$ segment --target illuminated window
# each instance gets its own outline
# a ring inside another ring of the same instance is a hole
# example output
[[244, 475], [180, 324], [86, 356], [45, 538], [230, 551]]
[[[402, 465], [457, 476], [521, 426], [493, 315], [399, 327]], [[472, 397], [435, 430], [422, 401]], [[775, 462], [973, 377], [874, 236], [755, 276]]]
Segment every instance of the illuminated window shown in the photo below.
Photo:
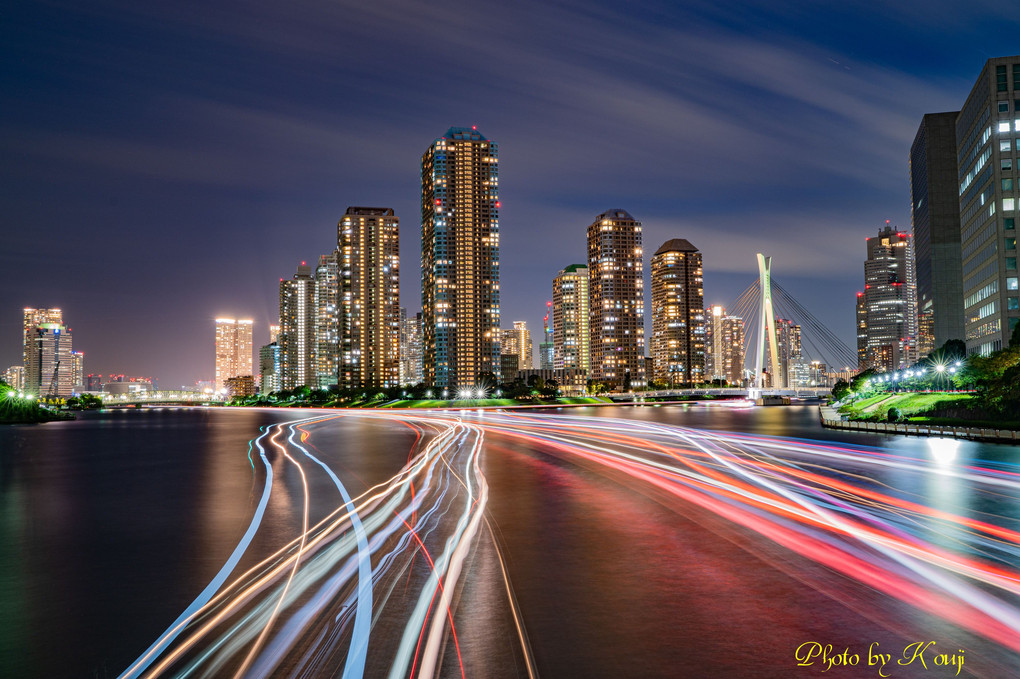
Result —
[[1010, 132], [1010, 123], [1007, 121], [1000, 121], [998, 124], [998, 131], [1001, 133]]
[[1005, 244], [1005, 250], [1016, 250], [1016, 238], [1014, 237], [1004, 238]]
[[[1010, 140], [1006, 139], [1000, 141], [1000, 152], [1008, 152], [1012, 150], [1012, 145]], [[1020, 138], [1018, 138], [1017, 141], [1020, 142]]]
[[1020, 289], [1020, 280], [1016, 277], [1007, 277], [1006, 282], [1006, 290], [1016, 290]]
[[1015, 209], [1015, 198], [1004, 198], [1003, 201], [1003, 211], [1010, 211]]
[[1001, 161], [1001, 171], [1012, 171], [1012, 158], [1002, 158]]

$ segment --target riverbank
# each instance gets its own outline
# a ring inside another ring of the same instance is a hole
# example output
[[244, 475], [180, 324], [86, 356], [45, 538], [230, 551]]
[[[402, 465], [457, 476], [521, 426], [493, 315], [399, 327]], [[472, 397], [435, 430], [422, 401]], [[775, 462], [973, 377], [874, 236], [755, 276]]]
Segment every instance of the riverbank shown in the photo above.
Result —
[[912, 422], [888, 422], [842, 419], [841, 415], [829, 405], [820, 405], [819, 412], [822, 426], [829, 428], [873, 433], [962, 439], [1016, 444], [1020, 439], [1020, 430], [989, 427], [963, 426], [926, 421]]

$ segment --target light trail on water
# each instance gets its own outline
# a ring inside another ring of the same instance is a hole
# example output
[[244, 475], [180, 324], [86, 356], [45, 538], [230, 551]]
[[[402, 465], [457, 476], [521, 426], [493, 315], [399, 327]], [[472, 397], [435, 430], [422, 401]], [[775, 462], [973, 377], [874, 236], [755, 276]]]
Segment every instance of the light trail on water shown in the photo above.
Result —
[[[672, 511], [699, 514], [744, 532], [743, 548], [759, 555], [766, 545], [777, 546], [804, 561], [762, 559], [870, 619], [884, 619], [874, 603], [833, 591], [831, 584], [805, 575], [811, 564], [1014, 653], [1020, 653], [1020, 527], [1017, 518], [983, 513], [909, 489], [912, 485], [947, 481], [978, 495], [1016, 502], [1020, 497], [1020, 467], [1006, 464], [963, 465], [934, 447], [930, 460], [899, 455], [881, 449], [695, 429], [644, 421], [520, 411], [376, 411], [339, 412], [272, 426], [251, 442], [264, 461], [265, 485], [256, 515], [222, 571], [178, 619], [122, 676], [318, 676], [322, 675], [407, 677], [472, 676], [466, 668], [485, 650], [464, 647], [459, 630], [466, 582], [479, 579], [479, 554], [492, 561], [488, 576], [503, 594], [506, 620], [511, 621], [524, 676], [538, 677], [525, 622], [527, 612], [519, 609], [509, 571], [486, 510], [490, 492], [484, 472], [487, 438], [539, 458], [547, 456], [599, 471], [609, 479], [664, 494]], [[388, 480], [352, 497], [340, 457], [315, 445], [318, 435], [351, 419], [373, 426], [407, 428], [414, 434], [405, 466]], [[262, 521], [276, 477], [264, 443], [267, 437], [281, 459], [298, 470], [302, 488], [301, 525], [288, 543], [268, 556], [249, 554], [252, 567], [228, 581]], [[324, 475], [336, 495], [333, 511], [313, 524], [308, 517], [310, 496], [327, 503], [310, 479]]]

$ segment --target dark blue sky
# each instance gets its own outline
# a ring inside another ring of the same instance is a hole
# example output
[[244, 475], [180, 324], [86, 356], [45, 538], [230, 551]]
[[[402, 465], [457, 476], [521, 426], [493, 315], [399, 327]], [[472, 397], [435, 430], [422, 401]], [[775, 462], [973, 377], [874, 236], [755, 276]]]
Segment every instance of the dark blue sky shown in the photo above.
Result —
[[687, 238], [704, 253], [706, 303], [729, 303], [754, 279], [756, 251], [773, 255], [774, 276], [852, 346], [854, 292], [861, 287], [865, 239], [887, 219], [909, 230], [908, 150], [922, 113], [958, 109], [987, 58], [1020, 52], [1020, 9], [1005, 2], [800, 3], [625, 2], [210, 2], [8, 3], [0, 27], [0, 368], [21, 362], [21, 307], [60, 306], [86, 359], [86, 371], [154, 375], [167, 387], [212, 376], [213, 318], [226, 315], [256, 319], [256, 346], [268, 340], [267, 324], [278, 315], [277, 281], [335, 246], [336, 222], [348, 205], [393, 206], [401, 220], [401, 302], [412, 313], [420, 308], [420, 156], [450, 125], [473, 125], [500, 145], [502, 323], [527, 319], [537, 348], [544, 306], [556, 271], [585, 257], [585, 228], [600, 211], [621, 206], [643, 222], [647, 254], [671, 237]]

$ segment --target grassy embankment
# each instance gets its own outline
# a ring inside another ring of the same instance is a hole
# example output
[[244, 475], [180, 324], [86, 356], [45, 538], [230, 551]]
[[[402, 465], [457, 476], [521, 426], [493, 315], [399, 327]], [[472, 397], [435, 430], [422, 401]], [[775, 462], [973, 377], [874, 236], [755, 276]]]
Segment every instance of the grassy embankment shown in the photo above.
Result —
[[967, 393], [945, 392], [921, 393], [906, 392], [902, 393], [884, 393], [869, 397], [841, 407], [838, 411], [852, 420], [888, 422], [888, 411], [894, 407], [900, 410], [902, 422], [949, 426], [1020, 430], [1020, 421], [1010, 421], [990, 419], [982, 416], [981, 410], [972, 410], [980, 403], [974, 394]]

